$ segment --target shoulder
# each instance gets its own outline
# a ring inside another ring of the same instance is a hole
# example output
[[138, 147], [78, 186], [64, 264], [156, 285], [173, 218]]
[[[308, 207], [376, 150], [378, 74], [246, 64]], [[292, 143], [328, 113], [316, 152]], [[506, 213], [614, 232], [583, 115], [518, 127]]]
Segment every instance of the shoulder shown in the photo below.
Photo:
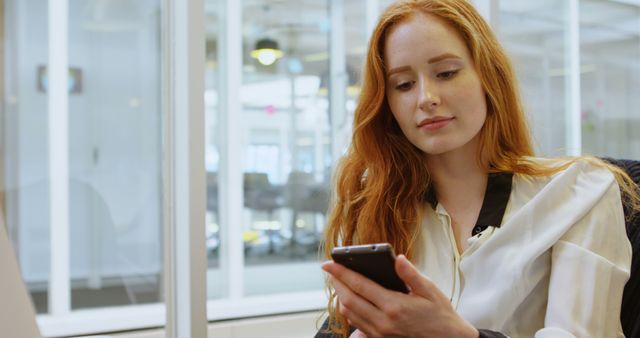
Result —
[[526, 161], [537, 167], [547, 169], [553, 169], [550, 174], [533, 177], [529, 175], [519, 175], [521, 179], [526, 178], [533, 179], [543, 184], [551, 184], [549, 183], [585, 186], [602, 186], [607, 187], [615, 184], [616, 180], [613, 174], [604, 162], [596, 158], [586, 157], [567, 157], [555, 158], [525, 157], [522, 161]]
[[553, 238], [553, 242], [560, 240], [595, 252], [604, 257], [609, 257], [606, 247], [610, 245], [621, 247], [627, 242], [620, 190], [613, 174], [604, 163], [588, 158], [573, 158], [551, 159], [531, 158], [531, 162], [548, 167], [561, 169], [550, 175], [533, 177], [525, 175], [514, 176], [514, 186], [511, 197], [521, 214], [526, 216], [522, 222], [529, 223], [533, 233], [547, 233], [543, 238]]
[[528, 205], [545, 206], [544, 210], [551, 211], [556, 210], [574, 214], [583, 215], [598, 205], [602, 205], [601, 200], [608, 200], [611, 204], [622, 206], [619, 187], [613, 174], [604, 164], [587, 158], [570, 158], [554, 159], [530, 158], [526, 160], [542, 168], [557, 168], [557, 170], [551, 170], [549, 175], [530, 175], [518, 174], [514, 175], [511, 198], [518, 205]]

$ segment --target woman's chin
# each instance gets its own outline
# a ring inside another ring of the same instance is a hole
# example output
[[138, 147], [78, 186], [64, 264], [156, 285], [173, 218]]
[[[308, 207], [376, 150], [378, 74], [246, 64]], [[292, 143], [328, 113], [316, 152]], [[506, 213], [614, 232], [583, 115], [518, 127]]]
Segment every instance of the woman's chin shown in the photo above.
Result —
[[434, 144], [424, 145], [420, 147], [419, 148], [428, 156], [434, 156], [441, 155], [447, 153], [451, 151], [453, 147], [452, 148], [449, 144], [445, 144], [439, 143], [438, 144]]

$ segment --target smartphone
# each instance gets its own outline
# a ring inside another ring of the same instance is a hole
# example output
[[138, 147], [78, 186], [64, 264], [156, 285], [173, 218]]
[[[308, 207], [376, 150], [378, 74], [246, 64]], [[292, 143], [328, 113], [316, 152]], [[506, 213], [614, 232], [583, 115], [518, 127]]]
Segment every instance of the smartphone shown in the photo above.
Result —
[[331, 256], [335, 262], [341, 264], [350, 269], [359, 273], [376, 282], [385, 288], [405, 293], [409, 293], [407, 287], [397, 274], [395, 270], [395, 255], [392, 246], [388, 243], [381, 243], [377, 244], [357, 245], [352, 246], [336, 247], [332, 249]]

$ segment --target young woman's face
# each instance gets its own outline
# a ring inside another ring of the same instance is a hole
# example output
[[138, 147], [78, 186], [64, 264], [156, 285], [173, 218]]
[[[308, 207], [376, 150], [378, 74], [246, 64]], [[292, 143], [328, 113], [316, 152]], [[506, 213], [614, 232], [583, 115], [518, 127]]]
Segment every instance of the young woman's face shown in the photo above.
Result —
[[398, 24], [391, 29], [385, 41], [384, 56], [387, 68], [386, 77], [386, 94], [392, 113], [408, 140], [428, 155], [439, 155], [469, 147], [475, 147], [478, 134], [486, 119], [486, 104], [484, 91], [469, 52], [461, 36], [449, 25], [440, 19], [431, 15], [417, 14], [411, 18]]

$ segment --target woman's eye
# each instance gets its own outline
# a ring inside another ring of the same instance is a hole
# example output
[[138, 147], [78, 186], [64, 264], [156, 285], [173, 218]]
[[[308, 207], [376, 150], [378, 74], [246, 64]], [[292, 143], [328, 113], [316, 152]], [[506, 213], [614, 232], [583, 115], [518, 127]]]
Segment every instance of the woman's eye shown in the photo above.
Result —
[[404, 91], [410, 90], [413, 85], [413, 81], [406, 81], [408, 82], [403, 82], [397, 85], [396, 85], [395, 89], [397, 90]]
[[447, 71], [436, 74], [439, 79], [449, 79], [455, 76], [458, 72], [458, 70], [450, 70], [452, 71]]

